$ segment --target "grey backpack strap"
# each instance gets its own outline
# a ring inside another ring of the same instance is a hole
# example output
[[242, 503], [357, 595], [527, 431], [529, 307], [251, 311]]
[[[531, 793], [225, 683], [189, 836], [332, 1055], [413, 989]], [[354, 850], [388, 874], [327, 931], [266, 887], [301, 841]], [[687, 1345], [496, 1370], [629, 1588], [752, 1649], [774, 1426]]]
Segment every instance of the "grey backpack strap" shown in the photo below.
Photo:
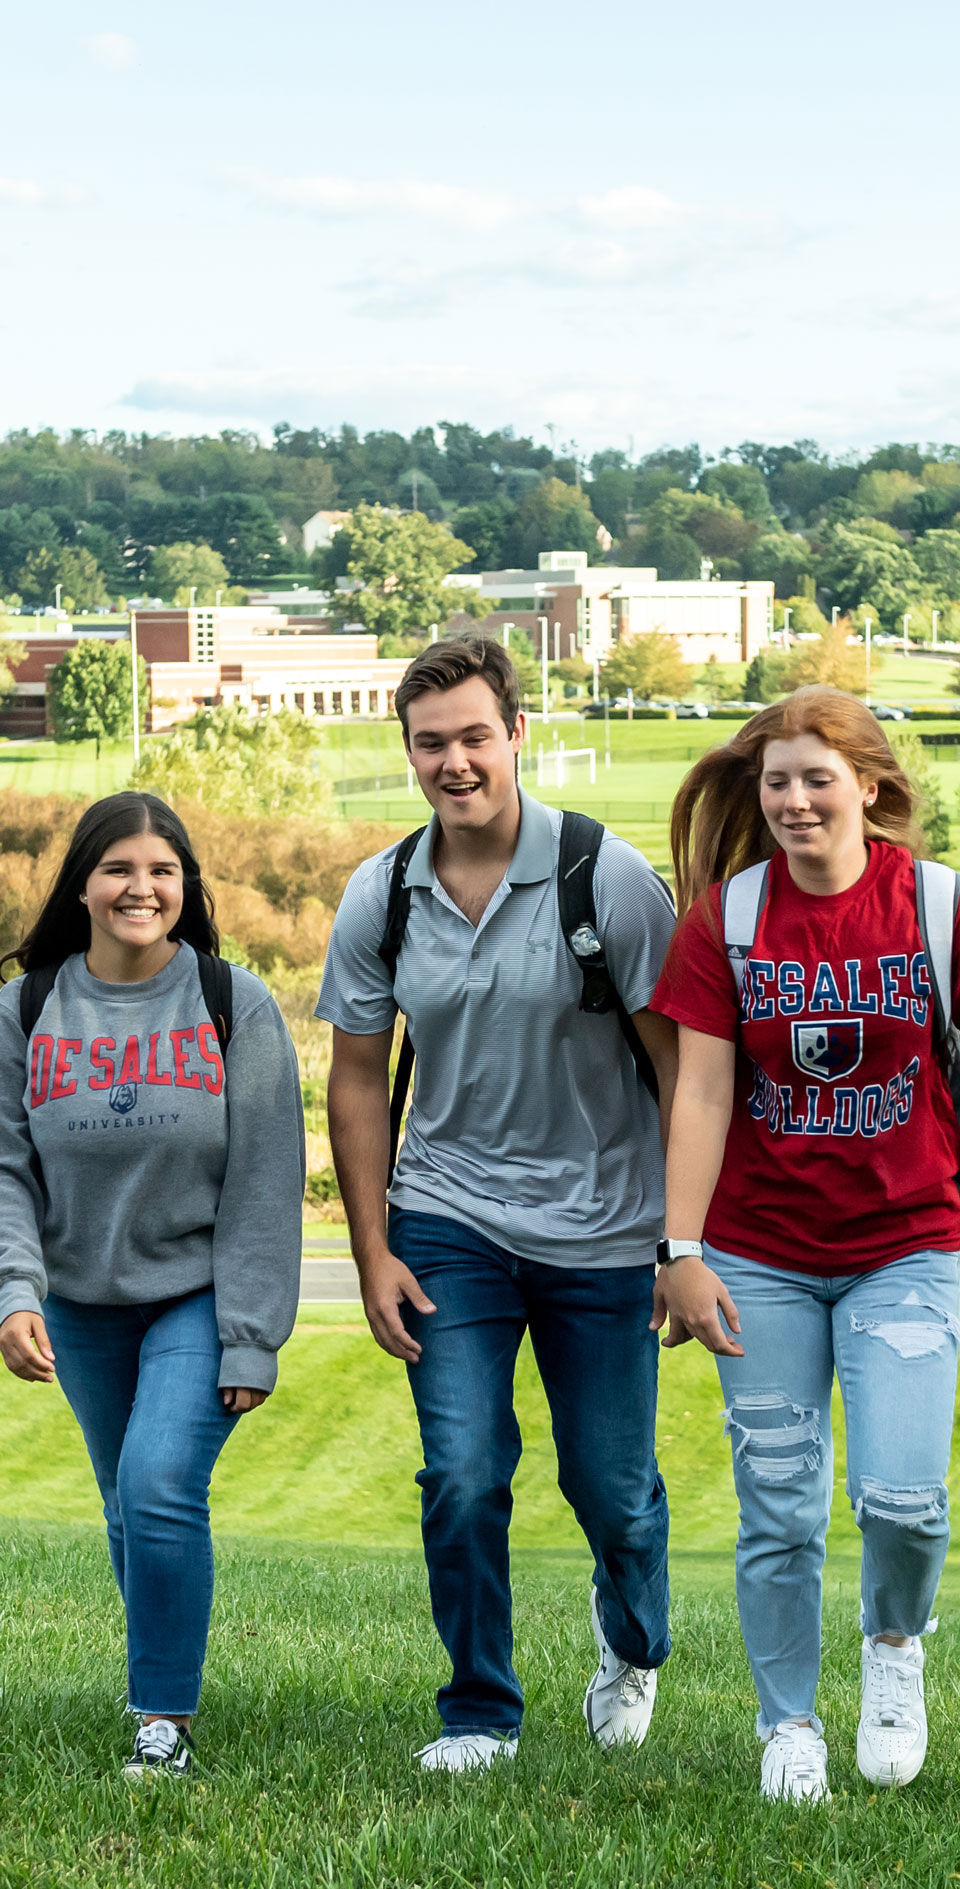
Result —
[[742, 989], [745, 961], [752, 949], [760, 914], [766, 901], [769, 873], [769, 861], [761, 861], [724, 882], [721, 888], [721, 908], [724, 930], [724, 941], [738, 991]]
[[935, 1042], [942, 1043], [950, 1027], [952, 1011], [952, 969], [954, 926], [960, 889], [958, 875], [942, 862], [916, 859], [914, 863], [918, 922], [932, 983], [935, 1018]]

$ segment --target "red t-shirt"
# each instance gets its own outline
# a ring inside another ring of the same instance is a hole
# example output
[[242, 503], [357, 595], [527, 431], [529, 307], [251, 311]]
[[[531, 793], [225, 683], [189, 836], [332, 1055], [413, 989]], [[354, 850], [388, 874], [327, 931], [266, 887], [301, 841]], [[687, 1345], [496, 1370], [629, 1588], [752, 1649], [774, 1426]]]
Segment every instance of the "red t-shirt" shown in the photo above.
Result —
[[[917, 1250], [960, 1250], [960, 1136], [948, 1088], [933, 1043], [931, 983], [917, 921], [913, 862], [908, 849], [871, 841], [867, 869], [856, 884], [839, 895], [807, 895], [793, 883], [782, 851], [771, 860], [768, 894], [745, 971], [740, 1002], [723, 941], [719, 884], [708, 891], [715, 930], [702, 903], [693, 907], [676, 932], [650, 1006], [695, 1031], [738, 1043], [733, 1112], [720, 1176], [705, 1222], [705, 1239], [718, 1248], [764, 1263], [827, 1276], [876, 1268]], [[953, 954], [953, 1012], [960, 1017], [960, 921]]]

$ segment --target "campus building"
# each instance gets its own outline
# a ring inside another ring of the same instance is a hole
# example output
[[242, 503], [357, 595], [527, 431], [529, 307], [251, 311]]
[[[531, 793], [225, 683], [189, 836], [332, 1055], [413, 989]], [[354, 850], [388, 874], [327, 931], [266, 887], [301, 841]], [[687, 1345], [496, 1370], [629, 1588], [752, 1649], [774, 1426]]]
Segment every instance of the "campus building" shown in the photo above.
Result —
[[686, 661], [701, 667], [714, 654], [720, 662], [750, 661], [773, 635], [773, 581], [659, 580], [655, 567], [589, 566], [586, 552], [541, 552], [537, 570], [502, 570], [448, 579], [448, 585], [476, 587], [496, 605], [480, 626], [493, 631], [510, 622], [529, 634], [539, 655], [545, 619], [549, 658], [555, 661], [580, 656], [589, 663], [603, 663], [621, 637], [658, 631], [676, 638]]
[[[191, 716], [200, 707], [237, 702], [257, 714], [286, 706], [316, 717], [387, 716], [392, 710], [394, 693], [408, 664], [405, 659], [380, 659], [374, 634], [332, 634], [270, 608], [238, 607], [148, 609], [136, 615], [137, 647], [146, 664], [150, 695], [147, 730], [158, 733]], [[0, 732], [8, 736], [38, 736], [49, 732], [46, 685], [50, 672], [67, 652], [89, 638], [129, 642], [129, 627], [74, 630], [67, 620], [54, 627], [20, 633], [26, 657], [15, 669], [15, 691], [0, 705]]]

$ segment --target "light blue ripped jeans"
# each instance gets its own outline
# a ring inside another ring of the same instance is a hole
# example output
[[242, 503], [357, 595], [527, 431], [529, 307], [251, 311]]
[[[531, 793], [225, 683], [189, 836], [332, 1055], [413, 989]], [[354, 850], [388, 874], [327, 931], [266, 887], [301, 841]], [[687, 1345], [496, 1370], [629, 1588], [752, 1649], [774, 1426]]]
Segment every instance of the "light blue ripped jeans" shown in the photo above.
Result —
[[739, 1312], [744, 1357], [717, 1357], [741, 1513], [735, 1568], [741, 1628], [760, 1704], [757, 1726], [761, 1738], [781, 1719], [810, 1717], [820, 1730], [814, 1709], [820, 1659], [821, 1575], [833, 1485], [830, 1401], [835, 1368], [839, 1379], [846, 1421], [847, 1489], [862, 1537], [862, 1613], [864, 1633], [920, 1634], [928, 1624], [949, 1538], [945, 1481], [951, 1445], [958, 1350], [958, 1254], [922, 1251], [867, 1273], [828, 1278], [781, 1270], [705, 1247], [704, 1258], [725, 1283]]

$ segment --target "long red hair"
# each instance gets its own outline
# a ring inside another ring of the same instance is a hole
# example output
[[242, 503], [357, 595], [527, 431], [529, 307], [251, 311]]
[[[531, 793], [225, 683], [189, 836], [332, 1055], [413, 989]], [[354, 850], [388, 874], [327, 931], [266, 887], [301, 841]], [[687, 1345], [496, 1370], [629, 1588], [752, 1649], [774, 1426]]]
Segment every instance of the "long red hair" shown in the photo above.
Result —
[[876, 781], [877, 797], [864, 821], [864, 834], [907, 846], [915, 853], [922, 850], [922, 838], [915, 816], [919, 798], [872, 712], [856, 697], [829, 687], [806, 686], [754, 715], [728, 742], [707, 752], [688, 773], [675, 798], [671, 821], [671, 841], [679, 911], [682, 916], [710, 885], [774, 854], [777, 846], [760, 808], [759, 783], [767, 743], [811, 733], [844, 757], [861, 782]]

